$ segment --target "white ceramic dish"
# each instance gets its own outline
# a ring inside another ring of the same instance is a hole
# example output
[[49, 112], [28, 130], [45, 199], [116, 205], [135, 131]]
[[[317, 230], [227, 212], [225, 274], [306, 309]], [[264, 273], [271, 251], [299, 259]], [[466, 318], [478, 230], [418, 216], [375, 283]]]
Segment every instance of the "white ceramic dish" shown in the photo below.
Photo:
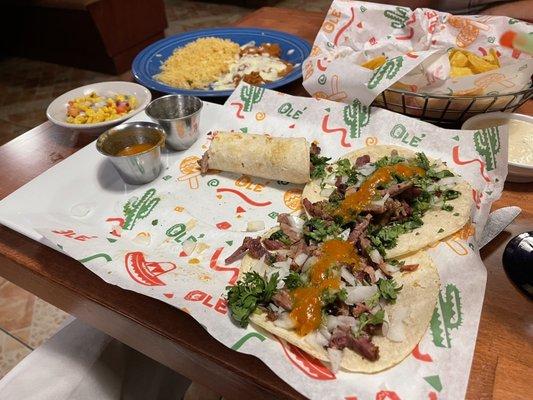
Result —
[[[114, 81], [104, 82], [96, 83], [80, 87], [69, 91], [56, 98], [48, 107], [46, 113], [48, 119], [55, 124], [63, 127], [82, 131], [101, 132], [113, 126], [117, 125], [144, 110], [151, 100], [151, 94], [149, 90], [142, 86], [132, 82]], [[74, 124], [66, 122], [67, 118], [66, 111], [69, 101], [82, 96], [90, 94], [91, 92], [95, 92], [99, 95], [109, 97], [118, 94], [134, 95], [137, 99], [137, 107], [120, 118], [108, 121], [90, 124]]]
[[[479, 114], [470, 118], [463, 123], [462, 129], [469, 130], [473, 130], [487, 127], [491, 125], [484, 124], [485, 121], [496, 120], [512, 120], [510, 119], [525, 121], [533, 124], [533, 117], [516, 113], [493, 112], [489, 113]], [[533, 182], [533, 165], [522, 164], [509, 161], [508, 166], [509, 166], [508, 171], [507, 181], [520, 183]], [[533, 130], [530, 134], [533, 135]]]

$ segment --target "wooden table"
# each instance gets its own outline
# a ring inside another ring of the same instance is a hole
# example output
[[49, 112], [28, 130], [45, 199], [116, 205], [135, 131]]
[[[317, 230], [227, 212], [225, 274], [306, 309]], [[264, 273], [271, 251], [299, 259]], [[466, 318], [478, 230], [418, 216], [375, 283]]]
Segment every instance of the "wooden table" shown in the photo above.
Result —
[[[90, 324], [189, 378], [213, 389], [230, 398], [270, 399], [275, 398], [303, 398], [298, 393], [277, 377], [257, 358], [232, 351], [210, 337], [196, 321], [186, 314], [156, 300], [105, 283], [76, 261], [0, 225], [0, 275], [58, 307]], [[503, 399], [517, 399], [517, 383], [521, 378], [523, 390], [528, 390], [533, 362], [532, 332], [533, 320], [533, 305], [515, 289], [507, 278], [501, 266], [501, 255], [506, 242], [514, 235], [533, 228], [533, 185], [506, 184], [503, 196], [494, 206], [519, 205], [523, 210], [522, 215], [481, 252], [488, 271], [486, 295], [467, 396], [470, 399], [489, 399], [493, 396]], [[49, 123], [45, 123], [10, 142], [0, 148], [0, 169], [2, 176], [0, 183], [0, 199], [4, 197], [93, 140], [93, 136], [71, 133], [60, 130]], [[240, 20], [238, 26], [260, 26], [288, 31], [312, 41], [322, 22], [323, 14], [271, 8], [263, 8]], [[303, 89], [297, 84], [288, 89], [292, 94], [304, 94]], [[532, 108], [529, 104], [525, 112], [532, 114]]]

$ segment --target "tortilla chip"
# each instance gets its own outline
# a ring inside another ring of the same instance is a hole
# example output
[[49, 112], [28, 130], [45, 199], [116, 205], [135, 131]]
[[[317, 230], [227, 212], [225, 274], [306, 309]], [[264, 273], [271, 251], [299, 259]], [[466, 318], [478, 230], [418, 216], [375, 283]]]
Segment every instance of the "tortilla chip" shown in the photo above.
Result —
[[466, 67], [468, 63], [468, 59], [464, 53], [463, 55], [463, 52], [456, 50], [452, 50], [449, 57], [451, 67]]
[[387, 61], [387, 57], [386, 57], [382, 55], [371, 59], [361, 64], [362, 67], [367, 68], [372, 70], [376, 69], [380, 67]]
[[[375, 361], [370, 361], [349, 349], [344, 349], [341, 364], [342, 368], [349, 371], [364, 373], [376, 373], [390, 368], [399, 363], [408, 356], [423, 337], [429, 325], [436, 302], [440, 285], [440, 281], [437, 269], [430, 257], [424, 252], [420, 252], [401, 260], [408, 264], [420, 264], [416, 271], [410, 272], [397, 272], [393, 277], [403, 288], [399, 293], [396, 303], [385, 306], [387, 314], [394, 316], [395, 310], [406, 307], [410, 310], [404, 321], [405, 340], [401, 342], [394, 342], [383, 336], [374, 336], [373, 341], [379, 348], [379, 359]], [[328, 361], [327, 351], [311, 339], [314, 332], [304, 337], [299, 336], [296, 332], [279, 327], [272, 322], [267, 320], [265, 312], [258, 311], [250, 317], [252, 323], [300, 348], [316, 358], [324, 361]], [[254, 269], [257, 260], [245, 255], [241, 268], [241, 274]]]
[[[400, 236], [395, 247], [386, 251], [386, 258], [395, 258], [416, 252], [460, 230], [469, 220], [473, 201], [471, 196], [472, 188], [467, 182], [462, 181], [453, 188], [461, 193], [460, 197], [446, 202], [454, 208], [452, 212], [439, 209], [428, 210], [422, 218], [423, 226]], [[400, 156], [411, 158], [415, 157], [415, 152], [403, 147], [388, 145], [377, 145], [361, 148], [341, 158], [348, 158], [353, 165], [358, 157], [367, 154], [373, 162], [385, 156], [390, 156], [391, 150], [396, 150]], [[320, 180], [314, 180], [305, 186], [301, 198], [306, 198], [313, 203], [326, 199], [321, 195]], [[440, 164], [438, 169], [450, 169], [443, 164]]]
[[474, 72], [472, 73], [477, 74], [489, 71], [498, 68], [498, 66], [488, 61], [483, 58], [471, 53], [467, 55], [470, 65], [470, 69]]

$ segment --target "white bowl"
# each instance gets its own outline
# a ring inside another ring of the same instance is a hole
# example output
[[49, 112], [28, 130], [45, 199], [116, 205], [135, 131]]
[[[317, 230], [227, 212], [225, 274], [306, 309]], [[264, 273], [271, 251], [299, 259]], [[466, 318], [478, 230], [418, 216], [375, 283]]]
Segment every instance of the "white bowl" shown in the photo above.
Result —
[[[117, 81], [104, 82], [96, 83], [80, 87], [69, 91], [56, 98], [48, 107], [46, 113], [48, 119], [55, 124], [64, 127], [81, 131], [100, 132], [119, 124], [145, 109], [151, 100], [151, 94], [149, 90], [142, 86], [133, 82]], [[92, 92], [96, 92], [99, 95], [106, 97], [111, 97], [117, 94], [123, 94], [132, 95], [137, 98], [137, 104], [135, 108], [128, 113], [121, 117], [113, 120], [89, 124], [75, 124], [67, 122], [67, 116], [66, 112], [69, 101], [82, 96], [88, 95]]]
[[[516, 113], [494, 112], [489, 113], [479, 114], [470, 118], [463, 123], [462, 129], [467, 130], [472, 130], [479, 129], [495, 125], [492, 124], [487, 124], [489, 120], [503, 120], [507, 121], [512, 119], [525, 121], [533, 124], [533, 117], [531, 116]], [[508, 164], [508, 175], [506, 180], [510, 182], [524, 183], [527, 182], [533, 182], [533, 165], [522, 164], [509, 161]], [[533, 135], [533, 130], [530, 134]]]

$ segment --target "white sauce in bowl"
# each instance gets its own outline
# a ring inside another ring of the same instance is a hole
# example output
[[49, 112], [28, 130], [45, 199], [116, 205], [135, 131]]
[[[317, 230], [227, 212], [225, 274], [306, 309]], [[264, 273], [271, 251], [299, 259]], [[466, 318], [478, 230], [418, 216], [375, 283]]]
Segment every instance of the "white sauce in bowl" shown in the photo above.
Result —
[[533, 165], [533, 124], [525, 121], [511, 119], [508, 124], [509, 130], [509, 162], [529, 165]]

